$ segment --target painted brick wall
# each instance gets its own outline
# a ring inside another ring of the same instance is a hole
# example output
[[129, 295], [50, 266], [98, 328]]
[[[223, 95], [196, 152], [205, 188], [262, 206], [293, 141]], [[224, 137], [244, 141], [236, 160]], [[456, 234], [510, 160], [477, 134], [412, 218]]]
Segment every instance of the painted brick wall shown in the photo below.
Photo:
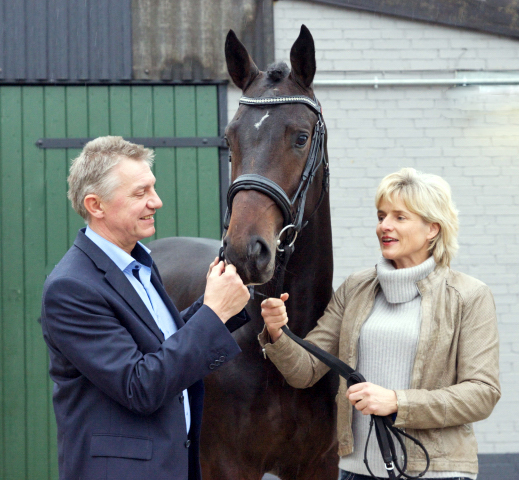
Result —
[[[460, 214], [460, 252], [452, 266], [487, 283], [494, 293], [499, 320], [501, 363], [502, 398], [490, 418], [475, 425], [481, 453], [519, 452], [519, 374], [519, 90], [519, 86], [450, 87], [316, 87], [315, 91], [322, 104], [329, 135], [329, 153], [331, 165], [331, 194], [335, 268], [334, 287], [338, 286], [351, 272], [374, 265], [380, 255], [375, 235], [376, 218], [373, 200], [377, 185], [384, 176], [405, 166], [440, 175], [450, 183]], [[519, 72], [519, 41], [507, 38], [302, 1], [283, 1], [275, 2], [276, 61], [288, 61], [290, 49], [303, 22], [313, 34], [316, 46], [318, 78], [370, 78], [377, 76], [452, 78], [455, 71], [468, 75], [487, 76], [501, 72]], [[229, 88], [229, 119], [235, 113], [240, 92]]]

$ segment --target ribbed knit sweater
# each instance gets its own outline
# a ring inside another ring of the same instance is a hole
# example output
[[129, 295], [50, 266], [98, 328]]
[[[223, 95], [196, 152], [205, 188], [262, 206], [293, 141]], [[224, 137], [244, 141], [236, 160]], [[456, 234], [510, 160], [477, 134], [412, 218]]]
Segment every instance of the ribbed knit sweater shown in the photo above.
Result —
[[[391, 262], [382, 257], [377, 266], [377, 275], [381, 288], [375, 299], [372, 311], [362, 327], [359, 341], [357, 369], [371, 383], [393, 390], [404, 390], [409, 388], [419, 338], [421, 321], [421, 298], [417, 286], [417, 282], [427, 277], [434, 269], [436, 265], [432, 255], [423, 263], [412, 268], [395, 269]], [[365, 445], [369, 429], [370, 416], [365, 416], [353, 408], [352, 426], [354, 441], [354, 450], [352, 454], [341, 458], [339, 465], [341, 469], [360, 474], [370, 475], [363, 461]], [[367, 454], [368, 461], [373, 474], [386, 479], [387, 475], [374, 432], [372, 432]], [[428, 471], [425, 478], [464, 477], [475, 478], [475, 475], [458, 472], [434, 472]], [[398, 455], [401, 459], [401, 449], [397, 446]]]

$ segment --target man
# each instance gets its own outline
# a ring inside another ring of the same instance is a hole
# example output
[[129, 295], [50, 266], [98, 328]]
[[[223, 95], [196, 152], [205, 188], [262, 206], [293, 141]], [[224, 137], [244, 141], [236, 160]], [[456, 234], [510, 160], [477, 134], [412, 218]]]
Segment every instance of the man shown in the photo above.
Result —
[[88, 227], [80, 230], [74, 244], [47, 279], [44, 286], [42, 308], [42, 329], [50, 354], [50, 375], [55, 383], [53, 399], [58, 429], [59, 479], [73, 480], [104, 479], [123, 480], [200, 479], [199, 442], [203, 396], [203, 377], [238, 354], [240, 350], [224, 323], [234, 316], [235, 326], [249, 319], [243, 310], [250, 296], [233, 266], [214, 260], [209, 269], [205, 295], [185, 312], [179, 313], [165, 292], [157, 269], [146, 248], [138, 241], [154, 234], [154, 214], [163, 205], [154, 188], [155, 178], [150, 170], [154, 154], [144, 147], [132, 144], [119, 137], [101, 137], [88, 143], [72, 164], [69, 177], [69, 197], [75, 210], [86, 220]]

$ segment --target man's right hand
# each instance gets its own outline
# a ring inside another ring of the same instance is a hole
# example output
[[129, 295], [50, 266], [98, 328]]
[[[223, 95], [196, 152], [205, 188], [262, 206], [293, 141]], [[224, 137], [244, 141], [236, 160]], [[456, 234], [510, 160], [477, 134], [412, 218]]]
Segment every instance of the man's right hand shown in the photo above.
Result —
[[209, 269], [204, 297], [204, 304], [211, 308], [225, 324], [229, 319], [240, 312], [246, 305], [250, 297], [249, 291], [242, 281], [233, 265], [225, 265], [223, 261], [214, 260]]

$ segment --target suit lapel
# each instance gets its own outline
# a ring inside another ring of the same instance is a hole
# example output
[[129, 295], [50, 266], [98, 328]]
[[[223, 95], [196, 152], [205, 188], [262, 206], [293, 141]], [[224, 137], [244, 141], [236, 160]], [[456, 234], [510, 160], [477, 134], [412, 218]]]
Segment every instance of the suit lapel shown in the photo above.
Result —
[[105, 278], [119, 295], [125, 300], [143, 322], [155, 335], [161, 343], [164, 342], [164, 336], [158, 327], [153, 317], [144, 303], [124, 274], [106, 254], [93, 242], [84, 234], [84, 229], [81, 229], [74, 243], [79, 248], [87, 255], [88, 255], [95, 264], [97, 268], [105, 272]]
[[155, 320], [142, 300], [134, 288], [120, 269], [114, 264], [114, 268], [106, 272], [105, 277], [112, 286], [124, 299], [132, 308], [135, 312], [153, 332], [162, 343], [164, 340], [164, 336], [158, 327]]
[[159, 273], [154, 262], [151, 269], [151, 281], [153, 285], [159, 294], [172, 316], [178, 329], [179, 329], [186, 324], [181, 317], [178, 310], [168, 295], [161, 281]]

